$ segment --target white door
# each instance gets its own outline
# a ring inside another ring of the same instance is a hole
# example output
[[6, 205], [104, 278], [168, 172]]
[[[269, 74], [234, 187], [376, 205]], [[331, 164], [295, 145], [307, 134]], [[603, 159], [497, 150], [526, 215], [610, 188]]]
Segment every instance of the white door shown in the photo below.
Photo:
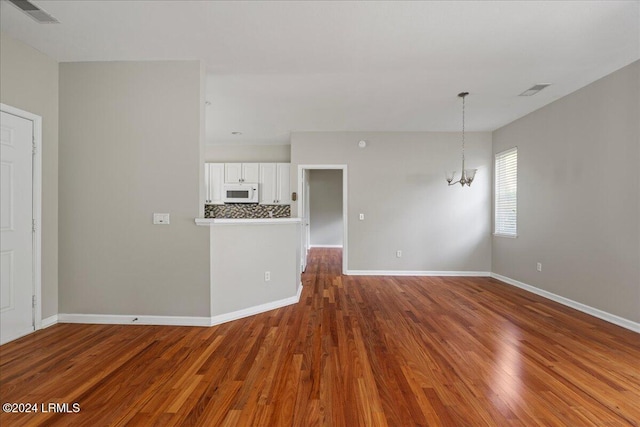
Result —
[[0, 178], [0, 196], [1, 202], [0, 211], [1, 245], [0, 256], [1, 260], [0, 307], [0, 345], [34, 331], [34, 313], [32, 304], [34, 292], [33, 205], [33, 164], [32, 160], [33, 122], [1, 111], [0, 124], [1, 167]]

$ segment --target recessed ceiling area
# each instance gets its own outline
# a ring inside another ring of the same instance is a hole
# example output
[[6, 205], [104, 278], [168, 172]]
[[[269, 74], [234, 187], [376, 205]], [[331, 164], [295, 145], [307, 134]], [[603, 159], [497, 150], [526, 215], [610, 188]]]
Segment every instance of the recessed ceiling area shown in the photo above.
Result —
[[[493, 131], [640, 58], [640, 1], [454, 1], [450, 2], [272, 1], [36, 1], [32, 2], [60, 20], [60, 24], [40, 25], [5, 0], [0, 3], [0, 30], [60, 61], [202, 60], [207, 72], [206, 138], [209, 144], [288, 144], [291, 131], [458, 131], [461, 125], [458, 92], [468, 91], [466, 127], [470, 131]], [[552, 84], [539, 93], [528, 97], [517, 96], [538, 83]]]

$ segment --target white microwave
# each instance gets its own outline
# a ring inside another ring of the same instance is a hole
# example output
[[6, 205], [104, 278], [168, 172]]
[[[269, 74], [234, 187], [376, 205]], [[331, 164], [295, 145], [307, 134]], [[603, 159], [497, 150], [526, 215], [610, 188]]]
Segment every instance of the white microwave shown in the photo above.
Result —
[[223, 187], [223, 199], [224, 203], [258, 203], [259, 199], [258, 194], [258, 183], [225, 183]]

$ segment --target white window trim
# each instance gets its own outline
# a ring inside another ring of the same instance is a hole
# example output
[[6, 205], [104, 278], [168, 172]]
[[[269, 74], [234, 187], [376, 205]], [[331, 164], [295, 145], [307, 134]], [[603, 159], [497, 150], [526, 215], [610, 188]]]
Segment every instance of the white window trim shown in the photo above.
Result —
[[[518, 214], [517, 210], [518, 202], [518, 195], [516, 191], [516, 232], [513, 234], [495, 231], [496, 229], [496, 199], [497, 175], [497, 162], [498, 158], [518, 151], [518, 147], [516, 146], [509, 149], [494, 154], [494, 186], [493, 190], [494, 192], [493, 215], [493, 230], [494, 228], [493, 236], [513, 239], [518, 238]], [[517, 162], [516, 164], [516, 185], [517, 183]]]
[[510, 238], [515, 239], [519, 237], [519, 235], [517, 234], [511, 234], [497, 233], [495, 232], [494, 231], [493, 236], [497, 237]]

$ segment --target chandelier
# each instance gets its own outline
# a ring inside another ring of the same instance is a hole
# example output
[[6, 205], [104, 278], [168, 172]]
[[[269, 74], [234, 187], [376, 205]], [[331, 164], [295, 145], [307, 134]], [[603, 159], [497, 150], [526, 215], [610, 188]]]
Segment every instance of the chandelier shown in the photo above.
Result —
[[458, 94], [458, 97], [462, 98], [462, 161], [461, 176], [459, 180], [453, 182], [456, 172], [457, 171], [447, 172], [446, 177], [449, 186], [457, 184], [470, 186], [474, 179], [477, 169], [465, 169], [465, 97], [470, 94], [467, 92], [462, 92]]

